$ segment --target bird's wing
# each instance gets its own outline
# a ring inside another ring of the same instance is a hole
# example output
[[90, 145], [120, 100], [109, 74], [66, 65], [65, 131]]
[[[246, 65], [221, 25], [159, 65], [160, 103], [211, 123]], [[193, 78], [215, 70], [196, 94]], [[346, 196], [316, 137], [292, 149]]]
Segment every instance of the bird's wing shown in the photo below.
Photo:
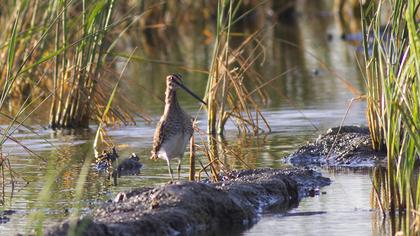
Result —
[[151, 153], [152, 154], [151, 159], [157, 159], [158, 157], [158, 151], [159, 151], [164, 139], [165, 132], [164, 132], [166, 124], [165, 120], [160, 120], [157, 125], [154, 136], [153, 141], [153, 147]]

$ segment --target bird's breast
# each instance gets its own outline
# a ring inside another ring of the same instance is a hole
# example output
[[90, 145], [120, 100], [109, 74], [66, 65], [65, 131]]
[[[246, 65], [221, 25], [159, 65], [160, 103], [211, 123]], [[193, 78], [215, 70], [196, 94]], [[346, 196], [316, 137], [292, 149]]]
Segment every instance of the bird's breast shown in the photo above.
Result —
[[178, 158], [182, 159], [182, 157], [184, 154], [187, 145], [191, 136], [190, 134], [184, 133], [179, 133], [177, 134], [176, 134], [166, 138], [158, 152], [158, 157], [162, 159], [167, 159], [172, 160], [170, 159]]

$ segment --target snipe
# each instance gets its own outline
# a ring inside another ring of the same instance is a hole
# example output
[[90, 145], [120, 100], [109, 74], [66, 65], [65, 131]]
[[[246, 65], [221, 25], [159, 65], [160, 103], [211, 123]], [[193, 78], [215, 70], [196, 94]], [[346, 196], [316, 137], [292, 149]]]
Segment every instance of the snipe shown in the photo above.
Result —
[[187, 145], [193, 133], [193, 123], [192, 119], [181, 107], [178, 102], [176, 92], [178, 87], [183, 89], [199, 101], [206, 105], [204, 101], [185, 86], [183, 83], [181, 75], [177, 74], [173, 74], [166, 77], [165, 107], [164, 112], [157, 125], [153, 140], [153, 146], [151, 159], [155, 159], [159, 158], [166, 160], [171, 178], [173, 181], [173, 173], [170, 161], [174, 159], [178, 159], [178, 180], [180, 176], [181, 161]]

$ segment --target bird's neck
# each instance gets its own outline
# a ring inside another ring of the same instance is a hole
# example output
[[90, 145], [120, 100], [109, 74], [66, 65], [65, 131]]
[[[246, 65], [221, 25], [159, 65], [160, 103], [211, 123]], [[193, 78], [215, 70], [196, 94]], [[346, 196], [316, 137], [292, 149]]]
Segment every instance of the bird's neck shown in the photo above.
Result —
[[177, 99], [176, 90], [172, 89], [167, 89], [165, 95], [166, 93], [165, 100], [165, 113], [166, 113], [173, 109], [179, 109], [180, 107], [180, 106]]

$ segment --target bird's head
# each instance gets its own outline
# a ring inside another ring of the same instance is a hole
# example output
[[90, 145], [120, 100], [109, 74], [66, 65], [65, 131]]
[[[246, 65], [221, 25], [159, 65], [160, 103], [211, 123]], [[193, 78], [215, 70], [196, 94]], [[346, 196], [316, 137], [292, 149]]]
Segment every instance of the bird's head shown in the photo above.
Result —
[[196, 99], [205, 105], [207, 105], [207, 103], [205, 102], [198, 96], [194, 93], [188, 88], [183, 84], [182, 76], [179, 74], [171, 74], [166, 77], [167, 88], [171, 90], [174, 90], [178, 88], [179, 87], [186, 91], [188, 93]]
[[179, 74], [170, 74], [172, 75], [168, 75], [166, 78], [167, 87], [171, 89], [177, 89], [177, 88], [182, 86], [183, 85], [182, 76]]

